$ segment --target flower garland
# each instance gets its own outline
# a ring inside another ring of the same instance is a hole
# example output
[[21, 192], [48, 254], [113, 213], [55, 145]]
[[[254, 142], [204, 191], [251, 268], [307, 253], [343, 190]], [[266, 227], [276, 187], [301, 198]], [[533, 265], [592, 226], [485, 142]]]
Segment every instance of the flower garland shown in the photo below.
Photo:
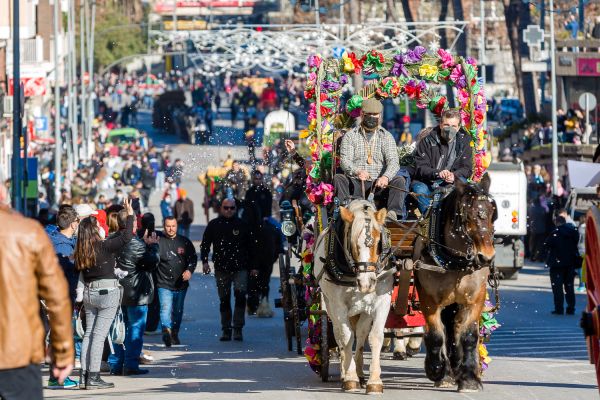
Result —
[[[463, 126], [471, 136], [474, 150], [474, 169], [471, 179], [478, 182], [489, 165], [491, 157], [486, 151], [487, 134], [483, 128], [486, 111], [486, 99], [481, 81], [477, 79], [477, 64], [473, 58], [455, 56], [442, 48], [433, 54], [420, 45], [403, 53], [386, 53], [375, 50], [371, 50], [361, 55], [350, 52], [343, 52], [340, 57], [324, 59], [319, 55], [311, 55], [308, 60], [308, 78], [304, 94], [310, 105], [308, 116], [309, 127], [307, 136], [312, 148], [313, 169], [307, 179], [307, 195], [315, 205], [327, 205], [333, 200], [333, 186], [322, 182], [318, 166], [320, 158], [331, 152], [324, 145], [332, 143], [333, 128], [347, 127], [359, 116], [364, 98], [374, 97], [380, 99], [395, 98], [403, 94], [416, 102], [417, 108], [428, 109], [439, 116], [448, 106], [447, 98], [438, 94], [431, 85], [446, 84], [456, 88]], [[351, 76], [359, 74], [374, 78], [374, 82], [369, 84], [347, 101], [345, 109], [340, 109], [340, 100], [343, 88], [350, 80]], [[320, 112], [320, 122], [317, 122], [317, 102]]]

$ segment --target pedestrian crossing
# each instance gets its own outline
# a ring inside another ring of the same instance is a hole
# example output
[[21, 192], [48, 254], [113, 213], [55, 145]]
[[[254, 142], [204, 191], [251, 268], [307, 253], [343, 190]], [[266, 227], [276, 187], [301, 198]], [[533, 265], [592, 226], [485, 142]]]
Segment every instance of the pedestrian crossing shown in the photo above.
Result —
[[572, 318], [573, 326], [550, 327], [546, 326], [522, 328], [512, 328], [505, 326], [493, 333], [491, 340], [487, 345], [489, 351], [492, 357], [517, 357], [540, 358], [555, 358], [565, 360], [588, 360], [586, 341], [581, 330], [576, 324], [576, 319]]

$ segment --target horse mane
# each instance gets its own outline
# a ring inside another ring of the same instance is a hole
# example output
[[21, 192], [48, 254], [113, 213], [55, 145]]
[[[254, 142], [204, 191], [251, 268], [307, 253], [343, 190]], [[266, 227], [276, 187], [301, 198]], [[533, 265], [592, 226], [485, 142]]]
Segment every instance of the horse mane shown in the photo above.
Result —
[[465, 183], [465, 189], [461, 196], [459, 195], [459, 191], [454, 187], [450, 193], [446, 196], [442, 203], [442, 207], [446, 216], [446, 222], [450, 221], [454, 221], [456, 216], [458, 212], [458, 204], [461, 199], [468, 196], [472, 198], [481, 195], [490, 196], [485, 191], [479, 184], [471, 182]]
[[374, 226], [378, 225], [376, 218], [375, 219], [376, 207], [372, 203], [366, 200], [361, 200], [357, 199], [352, 201], [347, 207], [349, 211], [353, 213], [355, 217], [354, 221], [351, 226], [347, 226], [346, 229], [350, 230], [351, 238], [352, 243], [357, 243], [360, 230], [352, 229], [353, 226], [359, 226], [354, 224], [359, 220], [364, 221], [364, 219], [368, 217], [371, 218], [371, 222]]

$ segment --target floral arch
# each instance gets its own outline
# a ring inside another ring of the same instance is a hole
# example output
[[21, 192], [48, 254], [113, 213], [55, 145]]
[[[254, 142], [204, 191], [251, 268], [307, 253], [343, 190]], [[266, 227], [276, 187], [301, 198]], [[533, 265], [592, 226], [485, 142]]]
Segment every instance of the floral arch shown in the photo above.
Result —
[[[473, 58], [456, 56], [442, 49], [432, 53], [420, 45], [413, 49], [401, 52], [371, 50], [361, 55], [345, 52], [338, 57], [324, 59], [318, 55], [311, 55], [308, 60], [309, 73], [304, 96], [311, 102], [308, 115], [309, 129], [300, 136], [309, 140], [313, 163], [307, 179], [307, 193], [313, 204], [320, 205], [331, 203], [333, 196], [333, 186], [321, 178], [321, 171], [331, 167], [333, 160], [332, 152], [333, 134], [336, 129], [348, 129], [360, 114], [363, 100], [369, 98], [386, 99], [406, 95], [421, 109], [427, 109], [439, 116], [448, 106], [447, 98], [439, 94], [435, 87], [444, 84], [457, 88], [457, 98], [464, 128], [471, 135], [474, 158], [473, 163], [474, 168], [471, 180], [478, 182], [489, 165], [491, 157], [486, 150], [487, 134], [483, 127], [486, 114], [486, 99], [482, 83], [477, 77], [477, 63]], [[341, 98], [344, 86], [350, 82], [353, 75], [361, 75], [369, 82], [348, 100], [345, 107], [341, 107]]]

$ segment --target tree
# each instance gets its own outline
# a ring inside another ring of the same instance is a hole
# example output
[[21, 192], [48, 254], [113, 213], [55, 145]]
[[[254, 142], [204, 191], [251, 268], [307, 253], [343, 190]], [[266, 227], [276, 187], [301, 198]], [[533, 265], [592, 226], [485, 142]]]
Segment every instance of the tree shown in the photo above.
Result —
[[98, 8], [98, 15], [96, 21], [94, 52], [95, 65], [98, 71], [115, 61], [127, 56], [146, 52], [146, 40], [144, 32], [139, 26], [129, 26], [132, 22], [128, 16], [123, 14], [119, 8], [111, 2], [107, 2]]
[[537, 114], [537, 106], [535, 98], [535, 94], [533, 74], [529, 72], [525, 73], [521, 71], [522, 63], [522, 58], [527, 56], [528, 52], [528, 47], [523, 41], [523, 31], [527, 25], [531, 24], [531, 18], [528, 4], [524, 4], [521, 0], [503, 0], [504, 6], [505, 21], [511, 48], [518, 95], [519, 98], [524, 105], [526, 115]]

